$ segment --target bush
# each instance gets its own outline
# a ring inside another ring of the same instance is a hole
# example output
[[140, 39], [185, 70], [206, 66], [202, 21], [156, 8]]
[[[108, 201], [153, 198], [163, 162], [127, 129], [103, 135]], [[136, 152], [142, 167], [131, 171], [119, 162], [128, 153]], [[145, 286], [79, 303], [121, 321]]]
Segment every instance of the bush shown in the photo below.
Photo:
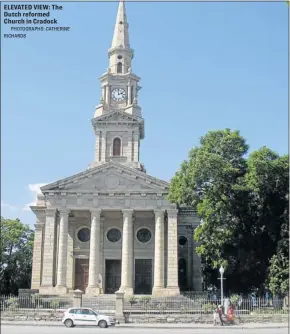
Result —
[[209, 313], [214, 311], [215, 307], [212, 303], [206, 303], [202, 305], [202, 308], [205, 313]]
[[55, 310], [59, 308], [60, 306], [60, 301], [57, 299], [53, 299], [50, 303], [50, 307], [54, 309]]
[[14, 297], [9, 298], [6, 302], [6, 306], [7, 305], [9, 311], [13, 311], [17, 309], [19, 306], [18, 299]]

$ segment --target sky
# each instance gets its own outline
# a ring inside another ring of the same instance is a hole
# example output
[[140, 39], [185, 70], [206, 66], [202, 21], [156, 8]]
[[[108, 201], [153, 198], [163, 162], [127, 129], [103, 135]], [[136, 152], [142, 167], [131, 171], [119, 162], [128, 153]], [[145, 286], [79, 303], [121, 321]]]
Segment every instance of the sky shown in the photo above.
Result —
[[[173, 177], [183, 160], [187, 159], [189, 150], [199, 144], [199, 139], [209, 131], [228, 128], [239, 131], [250, 146], [250, 152], [265, 145], [282, 155], [288, 153], [288, 8], [285, 3], [231, 2], [210, 3], [192, 2], [126, 2], [129, 25], [130, 43], [135, 52], [132, 67], [133, 72], [141, 77], [139, 99], [145, 121], [145, 138], [141, 143], [140, 159], [149, 175], [168, 181]], [[98, 77], [105, 72], [108, 66], [108, 52], [112, 39], [118, 3], [114, 2], [58, 3], [63, 6], [63, 10], [53, 14], [61, 26], [71, 26], [71, 32], [30, 32], [26, 39], [2, 39], [1, 44], [1, 95], [1, 159], [1, 215], [8, 219], [20, 218], [22, 222], [34, 226], [35, 217], [28, 207], [34, 202], [40, 185], [50, 183], [85, 170], [94, 158], [94, 136], [91, 122], [95, 107], [100, 101], [100, 88]], [[2, 34], [9, 32], [1, 17]]]

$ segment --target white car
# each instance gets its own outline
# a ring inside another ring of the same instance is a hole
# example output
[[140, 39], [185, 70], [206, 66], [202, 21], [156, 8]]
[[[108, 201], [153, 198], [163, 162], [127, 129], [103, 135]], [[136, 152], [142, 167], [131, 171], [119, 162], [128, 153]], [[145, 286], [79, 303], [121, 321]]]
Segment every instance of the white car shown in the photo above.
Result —
[[106, 328], [109, 326], [114, 326], [115, 324], [115, 319], [111, 317], [104, 315], [100, 314], [89, 308], [75, 307], [77, 308], [70, 308], [66, 310], [63, 317], [62, 322], [66, 327], [85, 326], [98, 326], [101, 328]]

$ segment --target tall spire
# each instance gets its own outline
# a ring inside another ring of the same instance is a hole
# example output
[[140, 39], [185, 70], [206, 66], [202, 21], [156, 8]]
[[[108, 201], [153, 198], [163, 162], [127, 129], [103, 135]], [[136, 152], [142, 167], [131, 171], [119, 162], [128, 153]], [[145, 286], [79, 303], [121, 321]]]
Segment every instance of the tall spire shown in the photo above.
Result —
[[130, 49], [129, 39], [128, 28], [129, 26], [127, 21], [126, 12], [124, 1], [121, 0], [119, 3], [114, 32], [111, 49], [112, 48], [117, 48], [122, 47], [126, 49]]

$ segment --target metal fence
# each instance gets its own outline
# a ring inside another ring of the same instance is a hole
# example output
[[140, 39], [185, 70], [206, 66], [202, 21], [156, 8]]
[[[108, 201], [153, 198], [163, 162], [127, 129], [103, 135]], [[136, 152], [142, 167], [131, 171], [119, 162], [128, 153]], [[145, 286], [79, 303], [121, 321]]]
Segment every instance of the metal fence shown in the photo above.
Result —
[[[125, 297], [123, 311], [128, 314], [182, 314], [180, 315], [193, 314], [199, 315], [208, 314], [212, 314], [217, 305], [223, 304], [221, 299], [204, 298], [202, 295], [183, 295], [175, 297], [163, 297], [141, 296]], [[42, 296], [34, 293], [34, 295], [14, 297], [16, 296], [0, 296], [0, 308], [1, 313], [17, 313], [28, 314], [43, 311], [60, 312], [68, 308], [73, 307], [74, 303], [73, 296]], [[241, 298], [233, 297], [228, 299], [224, 299], [224, 306], [230, 301], [234, 306], [235, 312], [237, 316], [250, 315], [288, 315], [289, 311], [288, 298], [275, 298], [271, 299], [255, 298]], [[115, 295], [105, 295], [94, 297], [82, 296], [82, 307], [87, 307], [108, 315], [115, 313], [116, 303]]]
[[43, 296], [36, 294], [32, 295], [26, 296], [0, 296], [0, 308], [1, 312], [6, 312], [15, 313], [19, 312], [24, 313], [30, 313], [34, 311], [43, 310], [64, 310], [73, 306], [73, 299], [71, 296], [65, 297], [67, 296], [60, 296], [51, 297]]
[[116, 303], [116, 298], [114, 294], [110, 295], [103, 295], [94, 297], [90, 297], [83, 295], [82, 300], [82, 307], [86, 307], [91, 308], [96, 311], [103, 314], [108, 315], [114, 314], [115, 313]]
[[[195, 314], [199, 315], [206, 314], [212, 314], [218, 305], [223, 304], [220, 298], [214, 300], [210, 298], [189, 298], [185, 296], [175, 297], [154, 298], [149, 296], [144, 296], [142, 297], [137, 297], [125, 298], [124, 305], [124, 312], [131, 314]], [[284, 299], [275, 299], [268, 300], [260, 298], [253, 300], [250, 298], [237, 300], [233, 300], [229, 299], [224, 299], [223, 305], [227, 305], [231, 301], [234, 307], [236, 315], [245, 315], [250, 314], [252, 315], [259, 314], [263, 315], [288, 314], [288, 302]]]

